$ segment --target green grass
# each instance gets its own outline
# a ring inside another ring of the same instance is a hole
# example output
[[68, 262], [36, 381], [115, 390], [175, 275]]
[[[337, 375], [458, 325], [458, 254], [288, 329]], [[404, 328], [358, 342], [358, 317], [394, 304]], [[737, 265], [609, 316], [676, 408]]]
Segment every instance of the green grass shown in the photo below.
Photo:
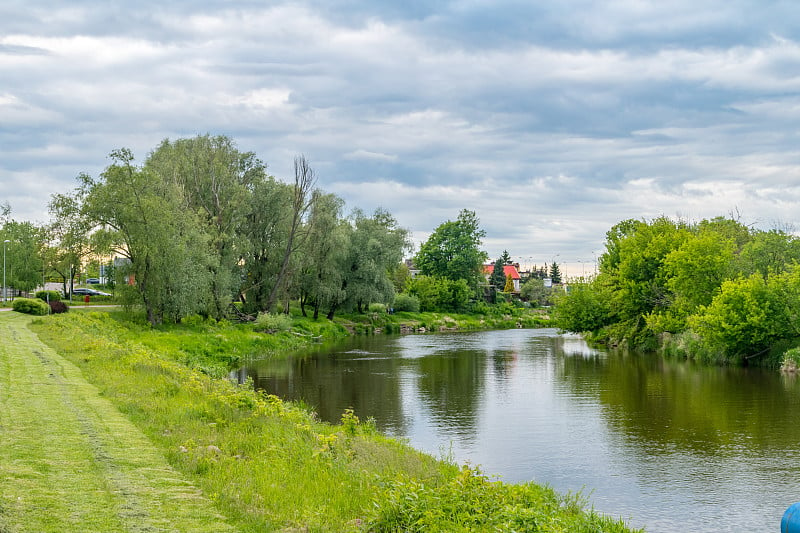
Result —
[[0, 333], [4, 340], [0, 353], [0, 524], [0, 531], [16, 532], [113, 531], [234, 531], [212, 503], [184, 476], [169, 465], [145, 435], [83, 379], [78, 369], [40, 341], [26, 326], [30, 319], [12, 312], [0, 315]]
[[[340, 427], [321, 423], [303, 408], [202, 372], [204, 361], [235, 347], [245, 351], [266, 342], [275, 353], [313, 342], [315, 336], [342, 336], [342, 328], [324, 321], [297, 320], [293, 331], [270, 336], [254, 333], [250, 327], [192, 321], [188, 326], [151, 329], [124, 313], [83, 311], [35, 319], [31, 327], [50, 348], [37, 344], [24, 325], [29, 318], [0, 316], [0, 325], [25, 334], [28, 347], [4, 351], [0, 402], [4, 435], [0, 488], [0, 531], [138, 530], [124, 523], [126, 504], [149, 519], [175, 506], [186, 498], [198, 506], [194, 522], [186, 521], [185, 531], [200, 523], [199, 530], [224, 531], [227, 523], [240, 531], [469, 531], [628, 532], [622, 523], [583, 510], [579, 501], [535, 484], [513, 485], [490, 481], [479, 472], [434, 459], [382, 435], [347, 412]], [[24, 413], [29, 397], [53, 388], [48, 374], [65, 371], [80, 388], [69, 403], [57, 396], [28, 413], [33, 420], [6, 436], [5, 428]], [[105, 436], [100, 450], [81, 436], [88, 431], [80, 418], [69, 418], [70, 405], [102, 404], [90, 428], [102, 428], [105, 420], [115, 420], [113, 427], [94, 431]], [[51, 426], [76, 432], [76, 445], [58, 440], [37, 449], [41, 428]], [[127, 487], [155, 486], [154, 493], [170, 478], [195, 500], [171, 486], [158, 497], [145, 494], [126, 501]], [[39, 523], [28, 529], [25, 520], [37, 513], [47, 515], [34, 520], [55, 520], [41, 509], [54, 509], [62, 524]], [[118, 469], [105, 467], [105, 456], [118, 457]], [[162, 463], [138, 467], [140, 455]], [[68, 464], [51, 476], [49, 461]], [[58, 363], [54, 368], [35, 355], [37, 350]], [[82, 474], [71, 483], [64, 482], [75, 468]], [[28, 359], [28, 367], [20, 366], [19, 356]]]

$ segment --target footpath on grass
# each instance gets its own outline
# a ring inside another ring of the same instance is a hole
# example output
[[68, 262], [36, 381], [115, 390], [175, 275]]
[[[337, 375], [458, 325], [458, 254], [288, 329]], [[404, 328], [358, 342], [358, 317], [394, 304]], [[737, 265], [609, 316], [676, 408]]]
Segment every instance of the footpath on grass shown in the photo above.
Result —
[[143, 433], [125, 417], [91, 385], [84, 380], [79, 369], [41, 342], [27, 327], [32, 317], [3, 312], [0, 316], [0, 510], [0, 533], [33, 532], [41, 533], [73, 531], [92, 532], [212, 531], [221, 532], [234, 530], [196, 487], [170, 466]]

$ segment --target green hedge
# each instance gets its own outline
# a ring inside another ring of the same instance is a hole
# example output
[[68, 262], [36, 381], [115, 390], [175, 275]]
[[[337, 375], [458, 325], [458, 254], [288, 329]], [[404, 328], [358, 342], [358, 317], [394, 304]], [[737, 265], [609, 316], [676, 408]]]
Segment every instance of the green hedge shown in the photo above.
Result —
[[34, 315], [47, 315], [50, 309], [49, 305], [41, 299], [20, 298], [14, 300], [12, 310], [22, 313]]
[[49, 302], [59, 301], [62, 299], [61, 292], [54, 290], [42, 290], [35, 293], [35, 298], [45, 301], [51, 301]]

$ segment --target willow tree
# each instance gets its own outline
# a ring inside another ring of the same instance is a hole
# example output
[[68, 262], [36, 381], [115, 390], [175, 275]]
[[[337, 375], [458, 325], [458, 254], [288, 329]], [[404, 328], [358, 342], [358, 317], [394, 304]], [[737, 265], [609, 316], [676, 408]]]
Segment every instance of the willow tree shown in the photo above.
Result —
[[200, 224], [197, 229], [206, 234], [211, 260], [206, 263], [210, 281], [208, 291], [211, 297], [210, 313], [219, 319], [224, 315], [232, 299], [238, 295], [242, 278], [241, 259], [245, 256], [249, 243], [245, 233], [245, 226], [251, 205], [250, 198], [257, 186], [266, 180], [264, 164], [251, 152], [240, 152], [229, 137], [205, 135], [173, 141], [165, 140], [147, 159], [144, 169], [156, 175], [167, 184], [174, 186], [179, 200], [187, 210], [194, 212]]
[[133, 154], [127, 149], [119, 149], [109, 154], [113, 161], [97, 180], [85, 175], [81, 176], [81, 192], [84, 198], [83, 213], [87, 218], [108, 231], [113, 251], [131, 261], [126, 271], [135, 281], [135, 290], [151, 324], [156, 325], [166, 320], [177, 321], [188, 315], [206, 311], [208, 307], [209, 264], [213, 259], [210, 254], [206, 235], [202, 232], [195, 211], [186, 208], [185, 200], [178, 185], [147, 168], [140, 168], [135, 165]]
[[344, 201], [335, 195], [315, 191], [312, 207], [308, 222], [308, 233], [301, 251], [300, 274], [295, 281], [300, 299], [302, 313], [306, 317], [306, 305], [311, 305], [313, 309], [313, 318], [317, 319], [321, 309], [328, 309], [340, 305], [345, 298], [343, 283], [345, 273], [343, 265], [349, 253], [350, 235], [347, 221], [342, 219]]

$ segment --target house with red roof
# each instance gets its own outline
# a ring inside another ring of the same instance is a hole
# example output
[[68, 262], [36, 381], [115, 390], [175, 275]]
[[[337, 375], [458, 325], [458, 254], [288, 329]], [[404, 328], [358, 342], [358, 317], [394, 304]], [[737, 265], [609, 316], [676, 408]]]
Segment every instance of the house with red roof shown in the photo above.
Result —
[[[510, 264], [503, 267], [506, 278], [510, 275], [514, 286], [514, 292], [520, 292], [520, 287], [521, 277], [518, 270], [518, 265], [514, 264]], [[483, 271], [487, 281], [487, 283], [494, 269], [494, 264], [483, 265]]]

